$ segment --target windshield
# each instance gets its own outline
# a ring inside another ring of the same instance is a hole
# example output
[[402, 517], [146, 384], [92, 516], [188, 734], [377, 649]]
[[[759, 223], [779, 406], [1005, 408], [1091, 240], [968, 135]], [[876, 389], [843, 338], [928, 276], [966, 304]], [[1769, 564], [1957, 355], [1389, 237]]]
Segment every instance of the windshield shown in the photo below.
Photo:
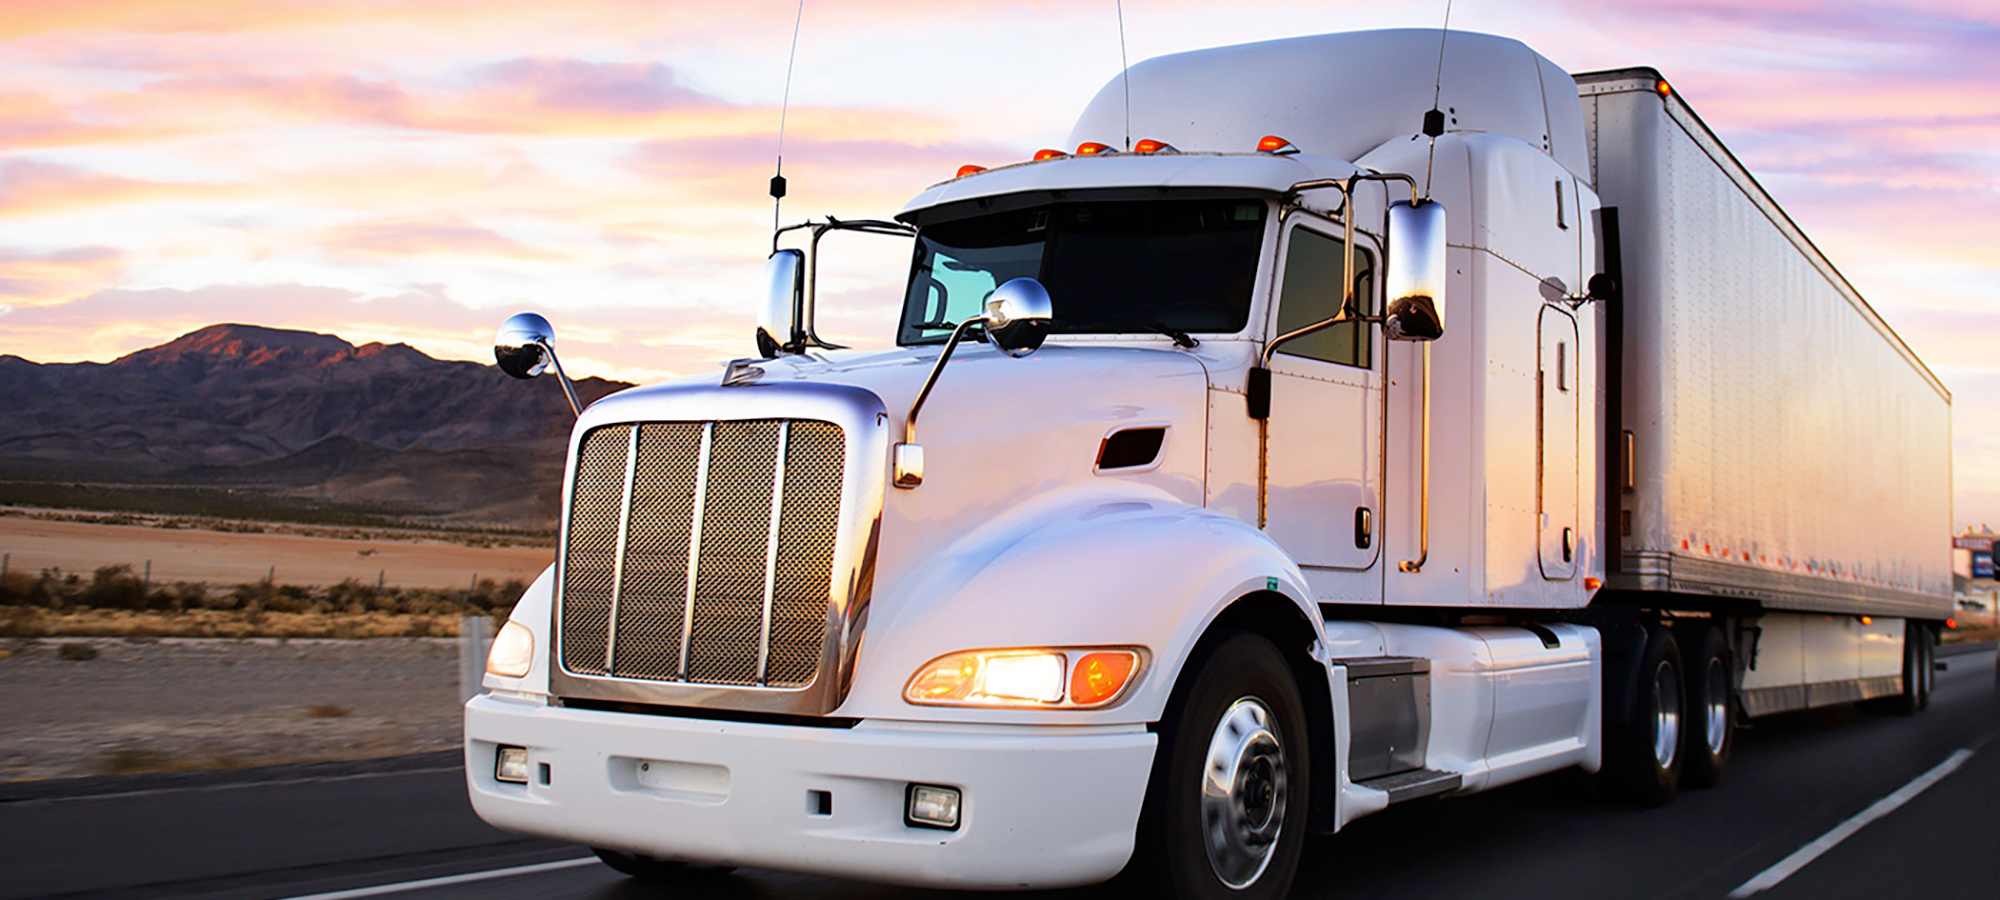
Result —
[[933, 224], [920, 230], [899, 332], [900, 344], [942, 341], [958, 323], [978, 314], [987, 296], [1000, 284], [1020, 276], [1037, 277], [1049, 291], [1054, 307], [1053, 333], [1234, 332], [1245, 327], [1263, 235], [1266, 205], [1263, 201], [1203, 199], [1058, 203]]

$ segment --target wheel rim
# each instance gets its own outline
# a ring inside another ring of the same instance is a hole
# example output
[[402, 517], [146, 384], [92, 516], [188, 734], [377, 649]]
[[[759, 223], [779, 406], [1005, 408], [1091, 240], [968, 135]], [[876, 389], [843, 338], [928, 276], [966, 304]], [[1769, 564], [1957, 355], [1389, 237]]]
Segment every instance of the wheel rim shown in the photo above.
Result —
[[1728, 719], [1728, 690], [1727, 673], [1721, 657], [1713, 657], [1708, 661], [1705, 679], [1706, 684], [1705, 733], [1706, 746], [1710, 755], [1719, 757], [1723, 751], [1727, 737]]
[[1258, 698], [1242, 698], [1230, 706], [1220, 718], [1211, 737], [1203, 771], [1201, 814], [1208, 860], [1216, 877], [1230, 888], [1243, 888], [1255, 882], [1267, 867], [1275, 849], [1285, 815], [1287, 774], [1284, 751], [1275, 728], [1273, 712]]
[[1671, 664], [1663, 660], [1656, 669], [1654, 681], [1655, 713], [1655, 734], [1654, 751], [1657, 764], [1663, 770], [1671, 768], [1677, 752], [1681, 714], [1681, 700], [1678, 680]]

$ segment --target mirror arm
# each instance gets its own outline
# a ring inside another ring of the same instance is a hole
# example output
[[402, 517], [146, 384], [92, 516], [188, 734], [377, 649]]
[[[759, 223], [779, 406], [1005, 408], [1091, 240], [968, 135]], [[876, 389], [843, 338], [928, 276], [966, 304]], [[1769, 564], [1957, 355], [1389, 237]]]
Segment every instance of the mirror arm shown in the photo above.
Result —
[[980, 317], [974, 317], [966, 320], [956, 327], [949, 339], [906, 417], [903, 443], [912, 444], [916, 443], [916, 425], [919, 414], [957, 345], [962, 341], [969, 329], [983, 321]]
[[544, 340], [535, 341], [549, 357], [552, 364], [555, 369], [569, 404], [575, 416], [580, 418], [581, 412], [581, 406], [573, 384], [567, 375], [551, 343]]
[[816, 332], [816, 279], [819, 242], [824, 235], [833, 231], [847, 231], [894, 236], [915, 236], [915, 227], [904, 223], [881, 220], [841, 220], [829, 215], [824, 223], [809, 222], [779, 229], [772, 240], [775, 252], [779, 235], [792, 230], [811, 229], [804, 288], [794, 319], [792, 343], [801, 350], [814, 347], [833, 350], [849, 348], [823, 340]]

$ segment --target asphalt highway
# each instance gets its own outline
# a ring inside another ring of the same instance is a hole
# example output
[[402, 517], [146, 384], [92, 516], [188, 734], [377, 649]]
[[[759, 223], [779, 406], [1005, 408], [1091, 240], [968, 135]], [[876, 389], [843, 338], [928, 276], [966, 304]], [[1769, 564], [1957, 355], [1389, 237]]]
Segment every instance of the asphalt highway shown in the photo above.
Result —
[[[2000, 697], [1992, 648], [1949, 657], [1930, 710], [1908, 720], [1842, 707], [1763, 720], [1741, 735], [1727, 783], [1717, 790], [1685, 791], [1666, 809], [1640, 810], [1610, 805], [1580, 773], [1553, 776], [1472, 797], [1405, 804], [1308, 843], [1295, 898], [1725, 898], [2000, 898]], [[516, 898], [614, 900], [645, 898], [896, 898], [993, 896], [900, 889], [767, 871], [711, 874], [664, 891], [630, 881], [591, 860], [582, 848], [514, 837], [486, 826], [471, 813], [454, 759], [448, 754], [377, 763], [288, 767], [244, 773], [127, 777], [0, 787], [0, 898], [159, 898], [216, 900]], [[1112, 897], [1102, 888], [1029, 896]]]

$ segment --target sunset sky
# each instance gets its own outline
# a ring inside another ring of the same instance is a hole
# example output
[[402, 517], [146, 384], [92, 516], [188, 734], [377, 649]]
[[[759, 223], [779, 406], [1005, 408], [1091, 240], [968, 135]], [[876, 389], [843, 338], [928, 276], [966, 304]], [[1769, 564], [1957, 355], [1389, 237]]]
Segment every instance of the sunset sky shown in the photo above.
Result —
[[[796, 1], [578, 0], [0, 0], [0, 352], [42, 361], [108, 360], [210, 323], [232, 321], [333, 332], [351, 341], [404, 341], [438, 357], [489, 360], [492, 329], [507, 313], [534, 308], [553, 318], [571, 371], [639, 381], [698, 370], [745, 353], [773, 212], [764, 188], [771, 171]], [[1663, 72], [1954, 393], [1958, 523], [2000, 522], [2000, 7], [1988, 0], [1820, 3], [1808, 0], [1464, 0], [1453, 9], [1452, 27], [1516, 36], [1571, 71], [1651, 64]], [[1120, 67], [1115, 3], [806, 0], [785, 146], [788, 223], [810, 216], [883, 217], [963, 163], [1001, 164], [1062, 143], [1082, 106]], [[1438, 25], [1444, 3], [1128, 0], [1123, 11], [1131, 60], [1205, 46], [1328, 31]], [[880, 342], [891, 328], [904, 252], [881, 238], [845, 237], [822, 281], [840, 311], [831, 330]]]

